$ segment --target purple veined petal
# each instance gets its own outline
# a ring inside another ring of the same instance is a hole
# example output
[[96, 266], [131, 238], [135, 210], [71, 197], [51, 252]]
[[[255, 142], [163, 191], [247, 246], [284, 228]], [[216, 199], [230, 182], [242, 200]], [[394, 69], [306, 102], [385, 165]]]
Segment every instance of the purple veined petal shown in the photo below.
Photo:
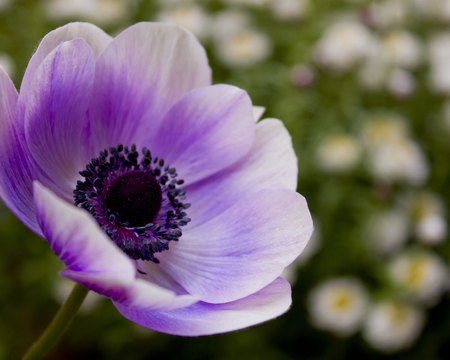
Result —
[[94, 58], [90, 46], [82, 39], [75, 39], [60, 44], [44, 59], [35, 73], [34, 80], [30, 88], [25, 109], [25, 130], [26, 144], [35, 163], [45, 176], [38, 178], [43, 184], [50, 187], [71, 202], [73, 196], [72, 192], [79, 177], [78, 172], [85, 166], [89, 159], [84, 156], [85, 152], [86, 142], [83, 131], [83, 125], [92, 87], [95, 70]]
[[62, 271], [62, 275], [78, 282], [90, 289], [117, 300], [124, 295], [127, 287], [131, 285], [135, 278], [135, 268], [133, 263], [103, 232], [92, 216], [86, 211], [69, 204], [35, 181], [33, 184], [35, 209], [38, 223], [51, 248], [64, 263], [68, 269]]
[[140, 279], [136, 279], [136, 269], [133, 263], [103, 232], [97, 223], [86, 211], [70, 205], [55, 195], [35, 180], [34, 185], [34, 193], [36, 213], [39, 224], [45, 237], [56, 254], [65, 264], [68, 268], [61, 271], [61, 275], [79, 283], [89, 289], [97, 292], [131, 308], [136, 309], [168, 310], [188, 306], [198, 301], [198, 299], [186, 293], [180, 294], [156, 284]]
[[170, 250], [157, 255], [163, 269], [191, 294], [206, 302], [213, 303], [225, 303], [245, 297], [261, 289], [276, 279], [289, 264], [293, 262], [306, 246], [313, 230], [312, 220], [305, 199], [298, 193], [284, 189], [265, 189], [244, 198], [226, 211], [202, 225], [184, 232], [179, 242], [170, 245]]
[[175, 167], [180, 177], [188, 184], [204, 178], [220, 170], [237, 161], [247, 153], [253, 141], [255, 129], [251, 100], [246, 92], [234, 86], [220, 84], [192, 90], [173, 106], [163, 121], [156, 138], [149, 147], [154, 155], [162, 157], [166, 162]]
[[265, 107], [259, 106], [253, 106], [253, 115], [255, 122], [258, 122], [260, 120], [266, 109]]
[[295, 190], [297, 186], [297, 159], [292, 146], [292, 142], [288, 132], [281, 121], [276, 119], [265, 119], [257, 123], [254, 141], [250, 150], [239, 162], [205, 179], [183, 189], [187, 191], [187, 201], [192, 204], [187, 212], [192, 221], [185, 229], [186, 233], [190, 230], [217, 216], [247, 196], [260, 190], [268, 188], [277, 188]]
[[1, 129], [0, 134], [0, 195], [4, 202], [19, 219], [34, 232], [41, 236], [43, 235], [37, 223], [34, 210], [32, 182], [35, 177], [19, 140], [16, 127], [16, 110], [18, 95], [13, 83], [5, 72], [0, 66], [0, 125]]
[[[89, 112], [94, 140], [99, 150], [111, 146], [115, 146], [120, 142], [126, 145], [136, 144], [139, 148], [149, 146], [158, 129], [165, 114], [184, 94], [193, 89], [211, 84], [211, 72], [204, 49], [191, 33], [176, 25], [157, 23], [138, 23], [126, 29], [111, 42], [97, 60], [93, 94]], [[141, 138], [145, 136], [146, 144]]]
[[85, 40], [91, 48], [94, 57], [96, 60], [108, 43], [112, 41], [112, 38], [99, 28], [89, 23], [76, 22], [70, 23], [52, 31], [45, 36], [40, 43], [36, 51], [30, 60], [24, 75], [21, 86], [17, 112], [18, 116], [19, 128], [21, 138], [24, 138], [23, 128], [23, 124], [25, 112], [25, 108], [31, 87], [38, 68], [42, 62], [57, 46], [63, 42], [72, 40], [77, 38], [81, 38]]
[[209, 304], [202, 301], [188, 307], [170, 311], [142, 311], [131, 309], [116, 303], [115, 304], [120, 313], [127, 318], [144, 326], [165, 333], [183, 336], [195, 336], [210, 335], [237, 330], [265, 322], [281, 315], [288, 310], [291, 304], [291, 289], [289, 283], [282, 278], [278, 278], [256, 293], [232, 302], [220, 304]]
[[163, 288], [159, 286], [141, 279], [136, 279], [132, 285], [127, 288], [126, 295], [122, 297], [122, 299], [117, 300], [115, 305], [123, 306], [132, 309], [140, 310], [163, 311], [177, 309], [186, 307], [198, 302], [198, 298], [188, 294], [177, 294], [172, 291]]

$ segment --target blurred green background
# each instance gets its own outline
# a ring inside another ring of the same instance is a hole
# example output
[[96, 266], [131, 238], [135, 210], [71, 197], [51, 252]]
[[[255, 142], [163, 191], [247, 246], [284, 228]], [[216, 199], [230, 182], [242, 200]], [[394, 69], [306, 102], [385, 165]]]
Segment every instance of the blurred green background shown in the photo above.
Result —
[[[208, 51], [214, 82], [232, 84], [247, 90], [255, 104], [267, 108], [264, 116], [282, 119], [291, 134], [299, 162], [298, 191], [307, 198], [315, 223], [316, 231], [306, 251], [283, 275], [293, 284], [293, 307], [288, 313], [268, 323], [232, 333], [200, 338], [183, 338], [153, 332], [122, 318], [109, 300], [91, 295], [70, 329], [52, 353], [50, 359], [293, 359], [450, 359], [450, 326], [448, 212], [450, 188], [450, 1], [446, 0], [232, 0], [224, 1], [154, 0], [0, 0], [0, 62], [19, 88], [25, 68], [40, 40], [47, 32], [70, 21], [91, 21], [113, 35], [135, 22], [156, 20], [176, 22], [194, 32]], [[0, 203], [0, 359], [18, 359], [45, 328], [73, 286], [57, 276], [62, 265], [44, 241], [36, 237]]]

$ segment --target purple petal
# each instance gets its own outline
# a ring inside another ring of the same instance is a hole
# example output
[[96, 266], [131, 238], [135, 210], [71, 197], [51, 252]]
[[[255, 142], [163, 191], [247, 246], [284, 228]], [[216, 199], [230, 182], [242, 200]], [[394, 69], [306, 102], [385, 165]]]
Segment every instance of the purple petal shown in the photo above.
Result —
[[35, 53], [32, 57], [28, 65], [23, 78], [20, 90], [20, 95], [18, 105], [18, 116], [20, 136], [24, 139], [23, 128], [23, 123], [27, 101], [36, 72], [42, 62], [57, 46], [63, 42], [72, 40], [77, 38], [81, 38], [85, 40], [91, 48], [93, 54], [95, 59], [99, 56], [108, 43], [112, 41], [112, 38], [99, 28], [94, 25], [87, 23], [76, 22], [68, 24], [48, 33], [41, 41]]
[[120, 298], [128, 286], [135, 280], [135, 268], [132, 262], [103, 232], [92, 216], [86, 211], [69, 204], [56, 196], [40, 184], [34, 181], [34, 197], [37, 220], [47, 241], [54, 252], [64, 262], [68, 269], [62, 271], [62, 275], [80, 283], [86, 287], [114, 299]]
[[150, 148], [154, 156], [159, 156], [177, 169], [177, 173], [188, 183], [192, 183], [218, 171], [237, 161], [248, 152], [254, 137], [255, 127], [253, 117], [251, 100], [245, 91], [229, 85], [215, 85], [190, 91], [176, 104], [172, 108], [165, 118], [155, 140]]
[[0, 125], [1, 129], [0, 134], [0, 195], [4, 202], [19, 219], [34, 232], [41, 236], [42, 233], [36, 221], [34, 209], [32, 183], [34, 177], [28, 160], [20, 143], [17, 132], [16, 125], [16, 108], [18, 96], [17, 92], [12, 82], [1, 66], [0, 69]]
[[150, 148], [151, 141], [155, 135], [166, 112], [186, 93], [192, 89], [209, 85], [211, 81], [211, 72], [204, 49], [192, 34], [177, 25], [152, 23], [138, 23], [126, 29], [111, 42], [97, 60], [94, 89], [90, 109], [91, 124], [96, 146], [100, 149], [115, 146], [120, 142], [126, 145], [137, 144], [139, 148], [146, 146]]
[[312, 221], [305, 199], [299, 194], [287, 189], [265, 189], [244, 198], [233, 206], [201, 226], [185, 231], [179, 242], [170, 244], [170, 250], [157, 255], [163, 269], [191, 294], [206, 302], [215, 303], [229, 302], [248, 296], [274, 281], [291, 262], [299, 255], [306, 245], [313, 230]]
[[192, 204], [187, 212], [192, 221], [186, 229], [187, 231], [215, 217], [247, 196], [263, 189], [270, 188], [283, 188], [295, 191], [297, 184], [297, 159], [293, 149], [290, 136], [281, 121], [274, 119], [265, 119], [256, 125], [255, 139], [249, 152], [237, 163], [206, 179], [184, 188], [187, 192], [187, 201]]
[[199, 301], [197, 298], [191, 295], [187, 294], [178, 295], [172, 291], [163, 288], [159, 286], [141, 279], [137, 279], [127, 290], [126, 294], [114, 304], [117, 306], [123, 306], [130, 309], [160, 311], [170, 310], [187, 307]]
[[92, 217], [86, 211], [70, 205], [56, 196], [38, 182], [34, 182], [34, 190], [36, 213], [39, 224], [52, 249], [68, 268], [61, 271], [61, 275], [79, 283], [89, 289], [97, 292], [131, 308], [136, 309], [168, 310], [188, 306], [198, 301], [198, 299], [186, 293], [180, 294], [144, 280], [135, 278], [136, 269], [132, 261], [106, 236]]
[[35, 73], [35, 77], [30, 89], [25, 108], [25, 130], [26, 142], [31, 155], [37, 165], [47, 177], [40, 178], [41, 182], [55, 190], [59, 188], [59, 194], [71, 201], [73, 196], [72, 192], [79, 176], [78, 171], [82, 169], [89, 160], [85, 155], [86, 145], [86, 140], [83, 133], [83, 125], [92, 87], [95, 70], [94, 58], [90, 47], [83, 39], [77, 39], [61, 43], [44, 59]]
[[[135, 322], [160, 332], [183, 336], [195, 336], [210, 335], [232, 331], [255, 325], [269, 320], [279, 316], [288, 310], [291, 304], [291, 291], [289, 283], [282, 278], [278, 278], [260, 291], [242, 299], [232, 302], [221, 304], [209, 304], [202, 301], [188, 307], [170, 311], [159, 312], [155, 311], [142, 311], [131, 309], [116, 303], [115, 304], [122, 315]], [[240, 281], [239, 277], [236, 281]]]

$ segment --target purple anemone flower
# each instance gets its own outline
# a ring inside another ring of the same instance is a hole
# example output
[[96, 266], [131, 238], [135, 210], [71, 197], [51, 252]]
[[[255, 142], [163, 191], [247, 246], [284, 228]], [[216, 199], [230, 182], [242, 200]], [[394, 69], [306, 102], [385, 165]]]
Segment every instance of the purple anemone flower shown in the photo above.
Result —
[[211, 73], [205, 51], [192, 34], [173, 24], [139, 23], [128, 28], [113, 39], [97, 27], [86, 23], [71, 23], [46, 35], [28, 64], [19, 93], [0, 67], [0, 194], [6, 205], [35, 233], [47, 240], [53, 250], [67, 267], [60, 274], [111, 299], [120, 313], [128, 319], [160, 332], [185, 336], [208, 335], [236, 330], [269, 320], [287, 311], [291, 303], [291, 288], [279, 275], [303, 250], [312, 232], [312, 221], [305, 199], [296, 192], [297, 162], [288, 133], [280, 120], [268, 119], [258, 122], [261, 112], [242, 89], [227, 85], [211, 85]]

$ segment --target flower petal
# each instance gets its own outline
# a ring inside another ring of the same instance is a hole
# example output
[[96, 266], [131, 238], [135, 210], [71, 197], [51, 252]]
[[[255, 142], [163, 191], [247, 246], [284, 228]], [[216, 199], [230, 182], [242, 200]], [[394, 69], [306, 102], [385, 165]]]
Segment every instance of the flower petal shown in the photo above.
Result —
[[34, 177], [28, 160], [20, 143], [17, 132], [16, 125], [16, 108], [18, 95], [14, 85], [2, 67], [0, 67], [0, 176], [0, 195], [4, 202], [19, 219], [34, 232], [41, 236], [42, 233], [36, 221], [34, 209], [32, 183]]
[[181, 295], [177, 294], [172, 291], [163, 288], [157, 285], [141, 279], [136, 279], [132, 286], [128, 287], [125, 295], [121, 299], [116, 302], [115, 306], [121, 305], [131, 309], [159, 311], [171, 310], [186, 307], [198, 302], [197, 298], [186, 293]]
[[90, 46], [95, 59], [99, 56], [108, 43], [112, 41], [112, 38], [99, 28], [89, 23], [76, 22], [68, 24], [52, 31], [45, 36], [40, 43], [35, 53], [30, 60], [23, 78], [20, 90], [20, 95], [18, 105], [18, 120], [20, 124], [21, 138], [23, 134], [23, 120], [25, 112], [25, 108], [31, 87], [37, 70], [44, 59], [60, 44], [65, 41], [69, 41], [78, 38], [84, 39]]
[[297, 159], [292, 146], [292, 142], [289, 134], [281, 121], [276, 119], [265, 119], [256, 125], [255, 139], [249, 152], [237, 163], [206, 179], [184, 188], [187, 192], [187, 201], [192, 204], [187, 212], [192, 221], [186, 229], [186, 231], [202, 224], [218, 215], [245, 197], [260, 190], [268, 188], [283, 188], [295, 191], [297, 184]]
[[252, 294], [275, 280], [290, 263], [299, 255], [306, 245], [313, 230], [312, 221], [305, 199], [299, 194], [287, 189], [265, 189], [244, 198], [220, 215], [200, 226], [185, 232], [178, 242], [170, 245], [170, 250], [159, 254], [160, 265], [165, 271], [191, 294], [206, 302], [221, 303], [233, 301]]
[[38, 222], [44, 234], [52, 249], [68, 268], [61, 271], [61, 275], [79, 283], [89, 289], [97, 292], [131, 308], [138, 309], [168, 310], [188, 306], [198, 301], [198, 299], [186, 293], [181, 294], [144, 280], [135, 278], [136, 269], [133, 263], [101, 230], [98, 224], [86, 211], [70, 205], [60, 199], [35, 180], [34, 187], [35, 205]]
[[278, 278], [258, 292], [236, 301], [222, 304], [209, 304], [202, 301], [188, 307], [170, 311], [159, 312], [153, 311], [142, 311], [131, 309], [116, 303], [115, 304], [120, 313], [127, 318], [142, 325], [160, 332], [183, 336], [195, 336], [210, 335], [232, 331], [255, 325], [269, 320], [279, 316], [288, 310], [291, 304], [291, 291], [289, 283], [282, 278]]
[[253, 106], [253, 114], [255, 122], [258, 122], [260, 120], [266, 109], [265, 107], [259, 106]]
[[112, 298], [118, 298], [122, 296], [125, 288], [133, 282], [135, 277], [135, 268], [132, 262], [102, 231], [92, 216], [86, 211], [69, 204], [55, 195], [36, 181], [34, 181], [34, 197], [37, 220], [47, 241], [52, 249], [68, 268], [68, 270], [63, 270], [62, 275], [78, 282], [90, 289]]
[[222, 84], [193, 90], [184, 96], [178, 103], [174, 105], [165, 118], [155, 140], [151, 146], [152, 155], [161, 157], [177, 169], [177, 173], [189, 184], [208, 176], [239, 160], [250, 149], [254, 136], [255, 127], [253, 118], [251, 101], [246, 92], [236, 87]]
[[60, 44], [44, 59], [35, 73], [34, 81], [30, 88], [28, 99], [25, 109], [25, 129], [26, 143], [33, 159], [46, 176], [47, 180], [39, 179], [54, 190], [60, 188], [59, 194], [72, 201], [72, 192], [79, 176], [78, 171], [82, 169], [89, 159], [84, 155], [86, 140], [83, 135], [83, 123], [84, 123], [95, 71], [94, 59], [90, 46], [82, 39], [75, 39]]
[[[135, 142], [138, 147], [146, 146], [150, 148], [149, 143], [155, 135], [166, 112], [186, 93], [192, 89], [209, 85], [211, 81], [211, 72], [204, 49], [191, 33], [176, 25], [152, 23], [138, 23], [126, 29], [111, 42], [97, 60], [95, 81], [90, 112], [92, 130], [98, 150], [116, 145], [121, 141], [125, 146]], [[147, 143], [142, 142], [143, 136]]]

